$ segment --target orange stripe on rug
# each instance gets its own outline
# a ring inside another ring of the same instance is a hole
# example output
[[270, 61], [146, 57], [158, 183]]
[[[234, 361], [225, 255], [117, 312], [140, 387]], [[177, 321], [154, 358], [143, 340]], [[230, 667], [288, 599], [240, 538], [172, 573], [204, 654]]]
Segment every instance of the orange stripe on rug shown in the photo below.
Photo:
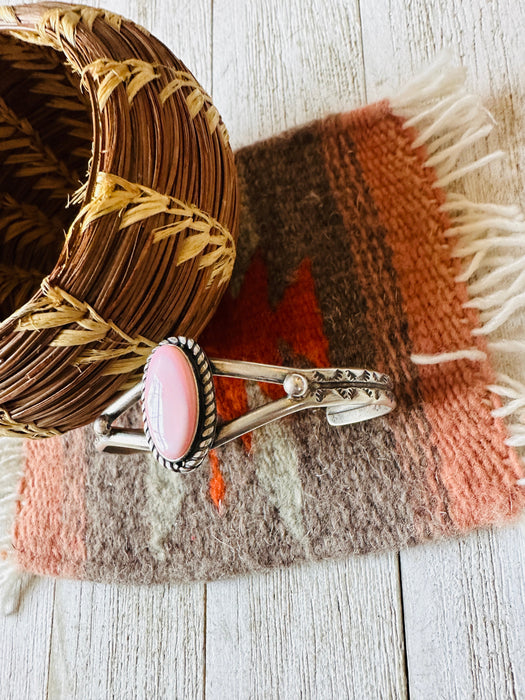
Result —
[[49, 575], [57, 575], [61, 573], [63, 560], [61, 539], [62, 533], [63, 475], [63, 449], [60, 437], [36, 441], [27, 440], [25, 444], [26, 457], [23, 478], [21, 482], [21, 499], [15, 524], [14, 543], [17, 550], [19, 563], [23, 568]]
[[[385, 102], [371, 119], [372, 112], [358, 112], [341, 118], [351, 132], [357, 128], [359, 138], [355, 139], [356, 152], [366, 181], [377, 207], [379, 218], [386, 231], [386, 244], [390, 246], [414, 353], [433, 354], [476, 345], [483, 351], [484, 342], [471, 336], [471, 331], [480, 324], [477, 312], [462, 307], [468, 296], [466, 286], [455, 281], [461, 265], [451, 255], [453, 243], [444, 235], [450, 224], [439, 208], [446, 195], [432, 186], [435, 179], [434, 170], [423, 167], [427, 152], [422, 148], [415, 151], [411, 144], [416, 133], [403, 129], [403, 121], [391, 113]], [[508, 435], [505, 425], [490, 414], [494, 404], [486, 386], [494, 381], [490, 363], [459, 360], [445, 365], [423, 366], [419, 368], [419, 386], [423, 397], [425, 414], [433, 428], [431, 439], [441, 457], [441, 477], [448, 493], [451, 517], [461, 530], [492, 523], [518, 512], [525, 502], [525, 494], [515, 483], [524, 473], [517, 454], [503, 443]], [[427, 230], [420, 231], [421, 221], [427, 222]], [[409, 201], [410, 208], [398, 204]]]
[[63, 505], [61, 541], [63, 550], [63, 565], [62, 574], [78, 578], [82, 576], [83, 566], [87, 556], [86, 544], [85, 540], [86, 534], [85, 481], [86, 471], [86, 432], [82, 430], [76, 430], [63, 438], [67, 446], [67, 460], [63, 465], [63, 485], [64, 501]]
[[220, 462], [216, 450], [210, 450], [209, 457], [211, 472], [211, 476], [209, 486], [209, 490], [210, 496], [220, 514], [223, 508], [223, 503], [226, 492], [226, 487], [224, 479], [220, 469]]
[[20, 500], [14, 530], [14, 543], [18, 553], [18, 560], [21, 567], [47, 575], [61, 575], [80, 576], [83, 563], [87, 557], [84, 539], [85, 528], [84, 491], [84, 466], [85, 462], [83, 442], [77, 442], [76, 451], [81, 451], [76, 458], [65, 465], [63, 438], [57, 437], [37, 441], [27, 440], [25, 444], [25, 458], [24, 475], [20, 484]]

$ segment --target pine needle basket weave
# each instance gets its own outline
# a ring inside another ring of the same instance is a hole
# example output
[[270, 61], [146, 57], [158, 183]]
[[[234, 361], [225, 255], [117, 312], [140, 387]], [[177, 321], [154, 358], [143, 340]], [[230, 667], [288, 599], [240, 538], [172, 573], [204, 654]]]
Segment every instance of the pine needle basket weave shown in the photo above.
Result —
[[144, 29], [110, 12], [82, 6], [48, 3], [0, 8], [0, 279], [0, 379], [0, 434], [47, 438], [93, 421], [117, 393], [137, 381], [151, 347], [173, 332], [197, 337], [212, 315], [229, 280], [233, 267], [238, 226], [238, 199], [235, 166], [228, 135], [216, 108], [190, 72], [164, 45]]

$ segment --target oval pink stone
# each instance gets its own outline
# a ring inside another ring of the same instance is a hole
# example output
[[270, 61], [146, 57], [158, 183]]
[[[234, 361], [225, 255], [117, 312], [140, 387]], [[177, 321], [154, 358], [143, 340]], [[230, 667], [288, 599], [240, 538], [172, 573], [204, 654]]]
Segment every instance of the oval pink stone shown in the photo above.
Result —
[[199, 419], [199, 397], [197, 383], [192, 365], [183, 351], [179, 347], [167, 344], [157, 347], [150, 359], [146, 376], [144, 395], [144, 405], [147, 424], [153, 441], [160, 454], [167, 459], [175, 461], [182, 459], [191, 447], [197, 430]]

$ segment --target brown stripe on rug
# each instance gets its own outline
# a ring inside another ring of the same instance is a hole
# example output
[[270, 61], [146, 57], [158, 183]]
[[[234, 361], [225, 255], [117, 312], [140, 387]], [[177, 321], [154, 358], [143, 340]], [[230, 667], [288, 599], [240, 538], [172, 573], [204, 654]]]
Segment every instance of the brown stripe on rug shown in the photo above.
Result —
[[[377, 206], [365, 180], [357, 154], [355, 139], [360, 139], [360, 132], [368, 128], [369, 123], [384, 117], [386, 105], [380, 104], [367, 109], [365, 115], [361, 110], [355, 112], [355, 120], [342, 122], [337, 116], [328, 118], [320, 124], [326, 172], [346, 227], [346, 240], [351, 256], [358, 285], [368, 302], [368, 320], [374, 352], [373, 366], [388, 373], [394, 380], [398, 410], [385, 419], [395, 437], [394, 453], [398, 455], [398, 465], [408, 477], [410, 484], [410, 496], [414, 511], [414, 526], [417, 540], [455, 531], [448, 513], [446, 491], [440, 477], [440, 458], [430, 439], [432, 429], [422, 407], [418, 368], [410, 360], [412, 349], [409, 337], [407, 316], [404, 309], [391, 249], [386, 240], [386, 231], [378, 215]], [[406, 168], [405, 150], [392, 143], [389, 155], [393, 172]], [[401, 131], [399, 138], [407, 137]], [[362, 426], [367, 432], [370, 426]]]

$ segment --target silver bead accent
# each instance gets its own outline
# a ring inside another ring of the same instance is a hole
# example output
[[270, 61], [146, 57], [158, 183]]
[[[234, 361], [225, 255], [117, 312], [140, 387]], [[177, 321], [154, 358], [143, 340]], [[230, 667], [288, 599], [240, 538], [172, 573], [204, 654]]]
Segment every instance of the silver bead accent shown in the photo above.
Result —
[[298, 373], [291, 373], [286, 376], [283, 382], [283, 387], [286, 393], [289, 397], [298, 399], [304, 397], [308, 390], [308, 382], [305, 376]]

